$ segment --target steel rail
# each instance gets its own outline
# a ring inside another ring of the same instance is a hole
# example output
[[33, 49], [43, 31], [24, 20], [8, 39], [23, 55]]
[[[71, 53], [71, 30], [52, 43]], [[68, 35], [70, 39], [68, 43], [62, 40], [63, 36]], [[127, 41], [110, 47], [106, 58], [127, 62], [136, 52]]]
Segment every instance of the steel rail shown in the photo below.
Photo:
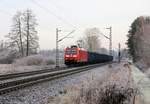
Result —
[[60, 67], [59, 69], [55, 68], [44, 69], [33, 71], [22, 72], [16, 73], [4, 74], [0, 74], [0, 81], [14, 78], [26, 76], [29, 76], [38, 74], [50, 72], [60, 70], [67, 68], [68, 67]]
[[79, 67], [77, 68], [73, 68], [65, 70], [56, 71], [42, 74], [34, 76], [26, 77], [28, 78], [18, 79], [13, 81], [5, 82], [0, 84], [0, 95], [16, 90], [22, 88], [33, 85], [34, 84], [41, 83], [41, 82], [53, 80], [58, 78], [67, 76], [73, 74], [81, 72], [88, 70], [108, 64], [109, 63], [103, 63], [99, 64], [91, 65]]

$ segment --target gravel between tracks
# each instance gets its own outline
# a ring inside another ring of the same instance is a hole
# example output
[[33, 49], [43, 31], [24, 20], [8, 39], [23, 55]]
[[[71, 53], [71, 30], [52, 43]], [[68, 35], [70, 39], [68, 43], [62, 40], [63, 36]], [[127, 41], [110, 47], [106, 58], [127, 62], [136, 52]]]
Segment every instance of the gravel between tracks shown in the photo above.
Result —
[[104, 75], [106, 78], [107, 73], [110, 73], [111, 71], [119, 68], [119, 66], [115, 64], [113, 64], [111, 69], [110, 67], [109, 69], [108, 65], [102, 66], [104, 67], [95, 68], [95, 69], [84, 72], [83, 72], [69, 76], [65, 77], [55, 80], [43, 83], [38, 84], [31, 87], [24, 88], [24, 89], [12, 92], [8, 94], [2, 95], [0, 97], [0, 104], [44, 104], [46, 103], [49, 96], [54, 96], [58, 95], [63, 91], [66, 86], [68, 86], [80, 83], [85, 80], [94, 76], [94, 78], [102, 78]]

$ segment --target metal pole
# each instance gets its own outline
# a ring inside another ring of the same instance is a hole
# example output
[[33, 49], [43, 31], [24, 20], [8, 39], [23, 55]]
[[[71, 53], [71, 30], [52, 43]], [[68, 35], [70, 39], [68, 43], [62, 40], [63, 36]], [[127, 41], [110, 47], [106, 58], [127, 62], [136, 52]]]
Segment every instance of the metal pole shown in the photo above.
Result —
[[108, 27], [110, 28], [105, 28], [110, 30], [109, 39], [110, 40], [109, 47], [109, 53], [112, 57], [112, 27]]
[[110, 29], [110, 45], [109, 46], [110, 54], [112, 57], [112, 27], [108, 28]]
[[60, 31], [57, 27], [56, 30], [56, 68], [60, 67], [59, 66], [59, 53], [58, 40], [58, 32], [61, 31], [61, 29]]
[[118, 61], [120, 64], [121, 54], [120, 49], [121, 47], [120, 42], [118, 45], [119, 50], [118, 48]]
[[60, 42], [66, 38], [71, 34], [76, 31], [74, 30], [72, 31], [64, 37], [60, 39], [58, 39], [59, 35], [58, 37], [60, 31], [62, 31], [57, 28], [56, 29], [56, 68], [59, 68], [59, 42]]

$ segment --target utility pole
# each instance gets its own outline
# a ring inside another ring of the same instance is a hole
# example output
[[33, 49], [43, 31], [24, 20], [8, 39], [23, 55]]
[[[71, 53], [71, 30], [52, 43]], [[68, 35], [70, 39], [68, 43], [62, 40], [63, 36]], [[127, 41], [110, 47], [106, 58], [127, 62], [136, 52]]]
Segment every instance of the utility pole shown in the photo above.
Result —
[[56, 68], [59, 68], [59, 51], [58, 42], [58, 38], [59, 32], [62, 31], [57, 28], [56, 29]]
[[110, 30], [109, 39], [110, 40], [109, 47], [109, 53], [112, 57], [112, 27], [108, 27], [110, 28], [105, 28]]
[[119, 42], [118, 46], [119, 50], [118, 48], [118, 62], [120, 63], [121, 58], [121, 54], [120, 50], [121, 46]]
[[27, 17], [27, 49], [26, 56], [30, 55], [29, 54], [29, 34], [30, 36], [29, 28], [30, 30], [29, 23], [29, 11], [27, 9], [27, 15], [26, 13]]
[[74, 30], [72, 31], [65, 36], [63, 38], [59, 39], [59, 32], [61, 31], [63, 31], [57, 28], [56, 29], [56, 66], [54, 67], [59, 68], [59, 42], [60, 42], [66, 38], [70, 38], [68, 36], [72, 34], [72, 33], [76, 31]]
[[109, 32], [109, 37], [103, 34], [104, 33], [99, 33], [102, 35], [106, 38], [109, 39], [109, 55], [112, 56], [112, 27], [111, 26], [107, 28], [104, 29], [109, 29], [110, 33]]

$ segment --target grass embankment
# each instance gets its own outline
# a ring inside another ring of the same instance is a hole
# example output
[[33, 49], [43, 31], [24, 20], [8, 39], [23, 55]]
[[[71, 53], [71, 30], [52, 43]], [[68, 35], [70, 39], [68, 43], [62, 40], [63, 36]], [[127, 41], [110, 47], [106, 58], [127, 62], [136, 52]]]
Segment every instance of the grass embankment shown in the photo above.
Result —
[[48, 104], [131, 104], [129, 103], [133, 104], [133, 97], [135, 96], [136, 92], [132, 84], [132, 80], [130, 71], [127, 66], [127, 64], [120, 64], [119, 67], [113, 66], [111, 67], [109, 66], [106, 72], [105, 72], [99, 77], [93, 74], [88, 78], [81, 83], [70, 87], [70, 86], [65, 89], [59, 96], [53, 97], [49, 97], [48, 102]]

